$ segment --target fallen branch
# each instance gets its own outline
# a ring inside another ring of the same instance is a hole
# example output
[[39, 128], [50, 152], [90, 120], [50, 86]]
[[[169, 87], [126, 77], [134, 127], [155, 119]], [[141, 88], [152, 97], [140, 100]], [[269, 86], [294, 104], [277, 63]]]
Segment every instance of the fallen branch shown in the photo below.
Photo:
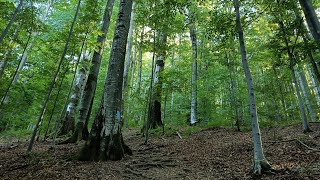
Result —
[[177, 130], [176, 133], [180, 139], [183, 139], [179, 132]]
[[314, 151], [320, 151], [320, 150], [313, 148], [310, 147], [301, 141], [295, 138], [294, 140], [298, 141], [299, 143], [308, 149]]
[[297, 138], [291, 139], [279, 141], [268, 141], [264, 143], [273, 143], [271, 144], [285, 142], [297, 141], [298, 142], [306, 148], [315, 152], [320, 152], [320, 150], [318, 149], [317, 149], [310, 147], [298, 139]]

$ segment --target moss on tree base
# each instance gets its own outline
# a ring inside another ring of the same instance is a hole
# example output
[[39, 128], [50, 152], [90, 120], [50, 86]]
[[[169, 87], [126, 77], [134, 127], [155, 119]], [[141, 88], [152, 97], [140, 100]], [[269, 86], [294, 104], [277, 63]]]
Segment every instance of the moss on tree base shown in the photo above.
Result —
[[124, 143], [123, 138], [121, 133], [110, 136], [105, 136], [105, 137], [101, 139], [102, 138], [89, 137], [89, 139], [85, 145], [82, 149], [79, 156], [79, 160], [86, 161], [99, 161], [114, 160], [112, 161], [121, 160], [124, 156], [125, 154], [132, 155], [132, 150], [125, 144]]

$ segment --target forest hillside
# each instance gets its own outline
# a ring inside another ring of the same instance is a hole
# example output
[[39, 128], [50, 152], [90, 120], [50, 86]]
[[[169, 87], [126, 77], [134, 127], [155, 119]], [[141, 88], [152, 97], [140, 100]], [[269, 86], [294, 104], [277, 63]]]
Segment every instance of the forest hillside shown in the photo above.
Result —
[[2, 0], [0, 4], [0, 163], [1, 179], [184, 179], [319, 179], [320, 73], [320, 2], [315, 0], [158, 0], [61, 0]]

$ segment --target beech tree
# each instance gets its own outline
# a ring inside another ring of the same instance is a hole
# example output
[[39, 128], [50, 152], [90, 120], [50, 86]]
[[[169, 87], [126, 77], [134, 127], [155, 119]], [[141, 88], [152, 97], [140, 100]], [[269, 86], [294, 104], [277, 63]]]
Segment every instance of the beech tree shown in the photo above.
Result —
[[234, 0], [234, 5], [236, 16], [236, 23], [239, 39], [240, 46], [240, 50], [242, 61], [243, 66], [245, 73], [248, 90], [249, 99], [250, 113], [252, 124], [253, 144], [254, 148], [253, 153], [254, 151], [254, 156], [253, 173], [256, 174], [261, 174], [262, 172], [269, 171], [272, 169], [270, 165], [266, 159], [263, 152], [261, 137], [258, 120], [257, 113], [254, 90], [253, 81], [250, 70], [247, 60], [246, 49], [244, 39], [244, 35], [241, 23], [240, 14], [240, 10], [239, 12], [240, 5], [238, 0]]
[[126, 48], [128, 33], [130, 25], [130, 18], [133, 4], [132, 0], [121, 0], [120, 4], [120, 8], [110, 55], [107, 77], [105, 83], [104, 90], [104, 94], [102, 99], [90, 133], [89, 138], [84, 146], [80, 155], [80, 160], [119, 160], [123, 158], [125, 153], [132, 154], [130, 148], [126, 145], [124, 143], [121, 130], [122, 129], [121, 116], [121, 106], [123, 79], [124, 65]]
[[103, 23], [101, 28], [102, 34], [98, 36], [97, 41], [99, 45], [97, 50], [95, 50], [92, 59], [92, 63], [84, 90], [81, 100], [81, 103], [79, 109], [79, 114], [76, 125], [75, 130], [72, 137], [70, 141], [75, 142], [79, 140], [86, 140], [89, 134], [87, 125], [88, 123], [92, 107], [97, 84], [97, 80], [99, 73], [100, 68], [101, 60], [108, 31], [110, 25], [110, 21], [112, 14], [114, 4], [114, 0], [108, 0], [105, 7], [103, 18]]

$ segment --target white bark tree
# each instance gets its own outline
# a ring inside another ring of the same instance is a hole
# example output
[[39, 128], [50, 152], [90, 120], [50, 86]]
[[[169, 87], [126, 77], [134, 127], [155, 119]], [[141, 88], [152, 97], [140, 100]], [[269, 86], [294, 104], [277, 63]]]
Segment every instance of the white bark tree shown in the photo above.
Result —
[[245, 45], [243, 31], [240, 18], [240, 13], [239, 9], [240, 5], [238, 0], [233, 0], [234, 4], [236, 17], [236, 23], [239, 39], [241, 56], [242, 58], [242, 62], [244, 69], [247, 83], [249, 99], [250, 113], [250, 115], [252, 122], [253, 144], [254, 148], [253, 150], [254, 154], [254, 158], [253, 173], [256, 174], [261, 174], [261, 173], [266, 171], [270, 171], [272, 168], [265, 157], [263, 152], [262, 143], [257, 114], [254, 89], [253, 82], [250, 70], [248, 65]]

